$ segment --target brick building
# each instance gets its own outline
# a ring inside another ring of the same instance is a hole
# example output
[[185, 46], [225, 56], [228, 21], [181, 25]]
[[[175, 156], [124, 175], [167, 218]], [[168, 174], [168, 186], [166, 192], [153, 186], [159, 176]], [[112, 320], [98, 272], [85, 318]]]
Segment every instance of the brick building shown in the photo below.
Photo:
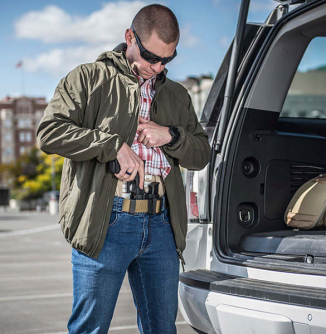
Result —
[[14, 161], [21, 155], [37, 145], [36, 140], [36, 131], [39, 123], [44, 113], [44, 111], [47, 105], [45, 98], [32, 98], [24, 96], [18, 98], [8, 97], [0, 100], [0, 163], [9, 163]]

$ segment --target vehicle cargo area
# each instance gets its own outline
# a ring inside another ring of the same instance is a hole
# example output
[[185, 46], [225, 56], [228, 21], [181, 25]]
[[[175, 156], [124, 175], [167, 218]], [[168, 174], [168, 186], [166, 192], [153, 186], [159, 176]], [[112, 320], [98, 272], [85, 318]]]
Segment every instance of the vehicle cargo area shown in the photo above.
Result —
[[307, 230], [288, 227], [284, 218], [288, 205], [297, 190], [308, 181], [326, 172], [326, 72], [325, 59], [318, 63], [313, 61], [313, 56], [323, 54], [322, 50], [325, 46], [326, 38], [326, 6], [324, 4], [311, 10], [308, 15], [304, 14], [296, 16], [287, 27], [274, 36], [273, 44], [261, 62], [249, 94], [245, 95], [244, 102], [239, 108], [236, 115], [231, 120], [235, 125], [228, 142], [225, 174], [222, 178], [224, 192], [219, 194], [222, 209], [220, 222], [219, 247], [228, 255], [240, 254], [249, 256], [297, 262], [307, 264], [326, 263], [326, 227]]
[[238, 143], [231, 181], [229, 203], [227, 231], [228, 245], [232, 252], [257, 257], [264, 257], [304, 263], [326, 263], [326, 228], [322, 227], [314, 230], [300, 230], [288, 227], [284, 221], [284, 214], [289, 203], [294, 194], [305, 182], [326, 172], [326, 159], [324, 153], [326, 149], [326, 139], [322, 130], [321, 123], [326, 127], [326, 121], [322, 119], [279, 118], [277, 113], [260, 110], [254, 110], [248, 109]]

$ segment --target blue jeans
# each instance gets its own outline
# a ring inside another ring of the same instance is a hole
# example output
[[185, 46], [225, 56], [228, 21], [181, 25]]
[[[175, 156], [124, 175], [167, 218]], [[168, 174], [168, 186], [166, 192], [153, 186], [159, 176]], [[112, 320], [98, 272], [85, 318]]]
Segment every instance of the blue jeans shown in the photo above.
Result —
[[68, 322], [68, 329], [70, 334], [107, 334], [111, 321], [118, 296], [126, 272], [127, 271], [137, 313], [137, 322], [140, 333], [147, 334], [176, 334], [175, 320], [177, 315], [178, 301], [179, 261], [170, 221], [168, 207], [160, 213], [154, 215], [147, 213], [130, 214], [121, 211], [123, 198], [115, 197], [108, 230], [103, 248], [98, 258], [94, 259], [74, 249], [72, 250], [73, 278], [73, 303], [72, 314]]

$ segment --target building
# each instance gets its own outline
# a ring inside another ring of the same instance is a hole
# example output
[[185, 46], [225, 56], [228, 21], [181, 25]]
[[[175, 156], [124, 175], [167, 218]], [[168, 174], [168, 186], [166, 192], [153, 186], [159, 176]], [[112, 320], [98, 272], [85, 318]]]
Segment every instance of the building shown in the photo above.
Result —
[[193, 77], [189, 77], [185, 80], [180, 82], [188, 91], [193, 103], [195, 111], [199, 119], [200, 119], [201, 114], [204, 106], [211, 87], [213, 83], [213, 77], [210, 75], [201, 75], [203, 76]]
[[9, 163], [15, 161], [18, 157], [37, 145], [36, 140], [36, 131], [39, 123], [44, 113], [44, 111], [47, 105], [45, 98], [32, 98], [24, 96], [16, 98], [8, 96], [1, 100], [0, 101], [0, 163]]
[[[281, 117], [298, 117], [321, 118], [326, 118], [326, 66], [321, 67], [304, 72], [297, 71], [290, 88], [281, 113]], [[194, 107], [198, 117], [200, 117], [213, 82], [213, 77], [204, 75], [197, 77], [189, 77], [185, 80], [180, 82], [188, 91], [192, 99]]]
[[286, 117], [298, 117], [321, 118], [326, 118], [326, 67], [321, 67], [316, 69], [305, 72], [297, 72], [293, 80], [282, 110], [281, 116]]

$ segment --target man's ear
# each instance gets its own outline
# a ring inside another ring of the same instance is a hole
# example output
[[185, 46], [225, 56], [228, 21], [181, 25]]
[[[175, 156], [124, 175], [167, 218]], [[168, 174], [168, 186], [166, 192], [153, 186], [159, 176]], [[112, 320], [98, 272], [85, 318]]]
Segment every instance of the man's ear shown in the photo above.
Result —
[[127, 46], [130, 46], [128, 47], [132, 46], [132, 40], [134, 37], [132, 30], [129, 28], [127, 29], [126, 30], [125, 35], [125, 39]]

